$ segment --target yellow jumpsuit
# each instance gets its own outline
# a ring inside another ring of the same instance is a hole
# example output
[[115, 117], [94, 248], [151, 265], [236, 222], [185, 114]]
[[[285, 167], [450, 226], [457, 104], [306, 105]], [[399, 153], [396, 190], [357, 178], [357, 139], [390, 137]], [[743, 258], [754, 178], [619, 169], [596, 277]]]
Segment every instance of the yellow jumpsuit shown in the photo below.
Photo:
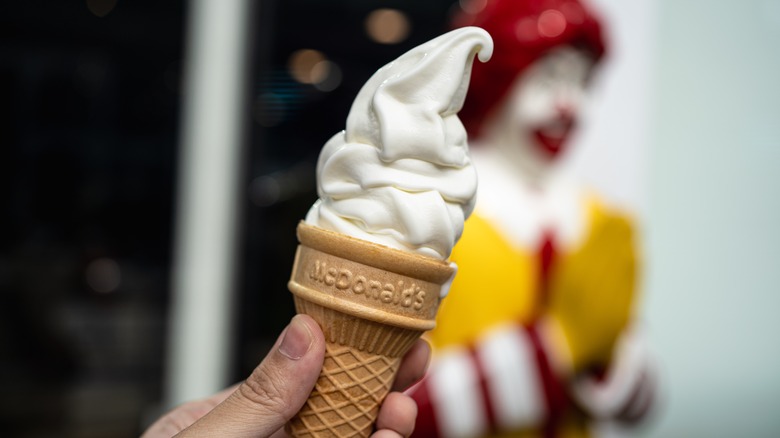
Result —
[[[508, 323], [531, 325], [541, 318], [548, 318], [558, 324], [564, 344], [558, 347], [567, 349], [571, 376], [561, 376], [564, 381], [578, 373], [607, 367], [617, 339], [630, 321], [636, 296], [637, 252], [632, 220], [626, 215], [609, 209], [595, 197], [589, 196], [582, 200], [586, 215], [584, 232], [576, 243], [566, 248], [554, 248], [546, 274], [542, 273], [542, 257], [538, 248], [521, 248], [510, 244], [497, 228], [477, 212], [467, 221], [462, 239], [455, 247], [451, 259], [457, 263], [459, 270], [448, 296], [443, 300], [437, 318], [437, 328], [428, 335], [435, 350], [456, 346], [472, 347], [479, 344], [481, 336], [493, 327]], [[570, 408], [556, 427], [555, 436], [587, 436], [587, 420]], [[537, 436], [541, 434], [537, 425], [522, 431], [501, 431], [500, 436]]]

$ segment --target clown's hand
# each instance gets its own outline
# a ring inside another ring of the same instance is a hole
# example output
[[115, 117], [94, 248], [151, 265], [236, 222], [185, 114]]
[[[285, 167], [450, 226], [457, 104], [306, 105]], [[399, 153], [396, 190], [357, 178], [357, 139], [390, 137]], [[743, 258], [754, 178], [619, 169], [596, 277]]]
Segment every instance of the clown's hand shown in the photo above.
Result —
[[571, 384], [571, 396], [581, 409], [594, 419], [603, 420], [615, 420], [622, 423], [634, 424], [643, 419], [652, 408], [657, 390], [655, 369], [647, 351], [644, 341], [637, 332], [626, 332], [621, 337], [616, 346], [612, 360], [605, 376], [601, 378], [587, 374], [579, 377]]

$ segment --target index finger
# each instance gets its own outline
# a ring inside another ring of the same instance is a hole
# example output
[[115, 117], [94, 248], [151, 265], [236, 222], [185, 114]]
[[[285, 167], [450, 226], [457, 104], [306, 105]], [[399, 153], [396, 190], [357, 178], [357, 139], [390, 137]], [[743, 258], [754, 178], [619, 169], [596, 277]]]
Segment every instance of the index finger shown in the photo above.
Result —
[[425, 375], [430, 359], [431, 350], [427, 340], [419, 339], [406, 354], [402, 360], [394, 383], [392, 387], [391, 391], [403, 391], [420, 380]]

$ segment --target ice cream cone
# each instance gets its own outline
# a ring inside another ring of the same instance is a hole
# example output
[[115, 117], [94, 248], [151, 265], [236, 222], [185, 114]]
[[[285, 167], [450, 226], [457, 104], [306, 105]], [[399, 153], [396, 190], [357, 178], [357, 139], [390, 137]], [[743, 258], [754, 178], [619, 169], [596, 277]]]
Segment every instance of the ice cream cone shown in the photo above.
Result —
[[380, 404], [389, 391], [402, 358], [423, 332], [434, 327], [441, 289], [453, 276], [454, 270], [446, 261], [398, 250], [319, 228], [301, 222], [298, 227], [299, 246], [297, 251], [291, 279], [288, 286], [294, 297], [297, 311], [312, 316], [322, 328], [326, 341], [326, 354], [322, 372], [310, 397], [300, 412], [289, 424], [289, 430], [295, 437], [340, 437], [367, 436], [371, 433]]

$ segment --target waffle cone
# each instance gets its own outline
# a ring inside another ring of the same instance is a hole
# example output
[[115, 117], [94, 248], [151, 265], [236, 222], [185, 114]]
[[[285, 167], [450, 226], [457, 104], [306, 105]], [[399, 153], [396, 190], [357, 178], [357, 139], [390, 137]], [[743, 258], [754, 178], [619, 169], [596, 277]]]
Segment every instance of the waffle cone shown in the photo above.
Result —
[[454, 270], [448, 263], [432, 258], [405, 252], [312, 226], [302, 222], [298, 226], [299, 244], [291, 277], [288, 287], [293, 294], [297, 311], [311, 316], [322, 328], [326, 341], [326, 352], [323, 369], [312, 393], [302, 409], [288, 425], [288, 429], [295, 437], [367, 437], [372, 431], [380, 405], [389, 391], [403, 356], [423, 332], [434, 328], [441, 287], [453, 277]]

